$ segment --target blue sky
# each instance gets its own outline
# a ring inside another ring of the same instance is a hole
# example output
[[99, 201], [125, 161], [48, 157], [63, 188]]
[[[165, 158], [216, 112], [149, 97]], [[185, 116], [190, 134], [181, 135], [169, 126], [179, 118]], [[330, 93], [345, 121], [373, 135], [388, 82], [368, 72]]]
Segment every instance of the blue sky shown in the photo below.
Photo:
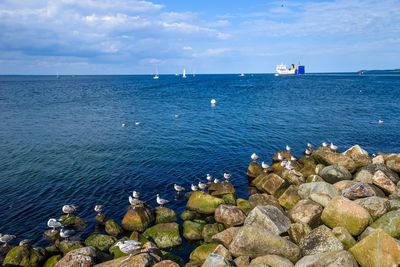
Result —
[[184, 1], [170, 0], [161, 1], [117, 0], [0, 0], [0, 74], [108, 74], [141, 74], [152, 73], [157, 65], [160, 73], [178, 73], [185, 66], [188, 72], [207, 73], [273, 72], [277, 63], [304, 63], [308, 72], [356, 71], [360, 69], [381, 69], [400, 68], [400, 0], [369, 1], [365, 0], [309, 1], [279, 0], [275, 1], [245, 0]]

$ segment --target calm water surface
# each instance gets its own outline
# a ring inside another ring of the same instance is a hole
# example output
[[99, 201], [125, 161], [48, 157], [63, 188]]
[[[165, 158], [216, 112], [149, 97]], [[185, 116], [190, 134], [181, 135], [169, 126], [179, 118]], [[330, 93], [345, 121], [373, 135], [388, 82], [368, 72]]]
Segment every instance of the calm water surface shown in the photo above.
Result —
[[[62, 204], [74, 203], [80, 206], [79, 214], [89, 222], [90, 227], [83, 233], [83, 238], [94, 229], [94, 204], [104, 203], [106, 214], [120, 222], [128, 204], [128, 197], [132, 190], [138, 190], [150, 204], [155, 205], [155, 194], [159, 193], [163, 198], [174, 199], [173, 183], [189, 186], [209, 173], [220, 178], [225, 171], [233, 173], [233, 181], [240, 197], [246, 197], [247, 182], [245, 174], [251, 153], [256, 152], [269, 163], [273, 152], [289, 144], [299, 157], [307, 141], [318, 144], [324, 141], [337, 143], [342, 149], [357, 143], [372, 153], [380, 151], [400, 152], [400, 76], [308, 75], [300, 77], [275, 77], [271, 75], [259, 75], [240, 77], [236, 75], [199, 75], [185, 79], [173, 76], [161, 76], [159, 80], [154, 80], [149, 76], [61, 76], [59, 80], [52, 76], [0, 76], [0, 233], [10, 233], [18, 235], [20, 239], [32, 238], [39, 244], [46, 244], [41, 238], [48, 218], [60, 216]], [[176, 200], [168, 206], [179, 212], [184, 208], [186, 200]], [[191, 246], [178, 248], [173, 251], [186, 258]], [[213, 97], [219, 102], [215, 108], [211, 108], [210, 101]], [[382, 126], [376, 122], [380, 119], [386, 121]], [[120, 127], [125, 122], [128, 127]]]

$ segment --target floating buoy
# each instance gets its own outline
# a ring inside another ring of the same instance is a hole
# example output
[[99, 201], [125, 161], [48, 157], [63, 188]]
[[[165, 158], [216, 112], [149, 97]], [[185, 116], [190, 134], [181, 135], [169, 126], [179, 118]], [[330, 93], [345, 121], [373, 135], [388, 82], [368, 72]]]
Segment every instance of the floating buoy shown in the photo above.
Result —
[[216, 105], [217, 102], [216, 99], [211, 99], [211, 103], [212, 105]]

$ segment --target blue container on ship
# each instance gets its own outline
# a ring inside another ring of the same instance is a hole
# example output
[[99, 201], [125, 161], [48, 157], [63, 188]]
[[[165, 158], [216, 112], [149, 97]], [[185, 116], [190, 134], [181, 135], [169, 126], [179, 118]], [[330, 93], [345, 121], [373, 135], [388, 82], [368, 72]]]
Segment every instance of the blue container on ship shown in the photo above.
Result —
[[297, 74], [301, 75], [299, 74], [305, 74], [305, 67], [303, 64], [302, 66], [298, 66], [297, 70]]

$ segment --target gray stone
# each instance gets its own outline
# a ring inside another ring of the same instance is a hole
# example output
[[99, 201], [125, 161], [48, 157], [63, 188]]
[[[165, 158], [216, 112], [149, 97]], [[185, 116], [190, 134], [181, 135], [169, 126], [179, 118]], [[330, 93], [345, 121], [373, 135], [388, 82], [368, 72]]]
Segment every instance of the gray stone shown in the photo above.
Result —
[[289, 218], [284, 215], [279, 209], [271, 205], [265, 206], [258, 205], [249, 213], [244, 223], [246, 225], [253, 225], [262, 227], [278, 235], [285, 232], [289, 229], [290, 223]]
[[341, 251], [336, 251], [306, 256], [302, 258], [296, 263], [295, 267], [358, 267], [357, 261], [354, 258], [351, 253], [343, 250], [339, 250]]
[[300, 241], [299, 245], [302, 251], [302, 255], [310, 255], [333, 251], [343, 250], [344, 248], [343, 244], [339, 241], [328, 227], [322, 225], [317, 228], [313, 230]]
[[321, 171], [319, 175], [326, 181], [332, 184], [343, 180], [351, 180], [352, 176], [350, 172], [344, 167], [339, 165], [330, 165], [321, 170]]

